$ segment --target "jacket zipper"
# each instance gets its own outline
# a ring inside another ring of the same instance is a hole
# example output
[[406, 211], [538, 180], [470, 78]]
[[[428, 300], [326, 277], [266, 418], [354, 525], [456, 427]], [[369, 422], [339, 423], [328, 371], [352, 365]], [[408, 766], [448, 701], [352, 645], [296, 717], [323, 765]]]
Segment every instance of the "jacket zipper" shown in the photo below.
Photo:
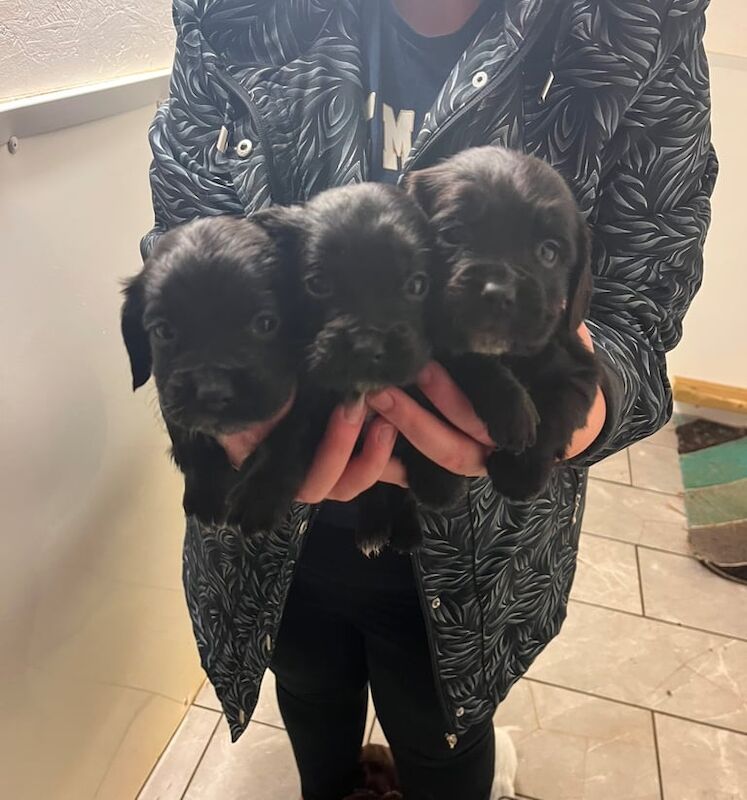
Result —
[[[430, 654], [431, 667], [438, 698], [447, 728], [453, 727], [452, 719], [437, 666], [438, 662], [434, 636], [432, 628], [432, 620], [430, 620], [430, 606], [428, 602], [422, 580], [422, 566], [419, 553], [413, 553], [412, 558], [417, 566], [415, 583], [418, 591], [421, 606], [424, 616], [428, 615], [425, 626]], [[447, 738], [453, 734], [450, 729], [444, 732]]]
[[[402, 174], [412, 171], [422, 159], [424, 154], [428, 151], [439, 138], [466, 114], [488, 94], [493, 90], [497, 83], [503, 76], [503, 71], [497, 75], [457, 111], [440, 126], [418, 152], [414, 153]], [[531, 47], [537, 41], [556, 14], [551, 12], [546, 20], [537, 22], [532, 29], [529, 36], [523, 41], [519, 49], [512, 58], [520, 65]], [[553, 6], [553, 12], [557, 12], [558, 6]], [[565, 0], [560, 0], [561, 4]]]
[[226, 72], [215, 68], [212, 73], [221, 84], [225, 90], [237, 97], [243, 105], [248, 113], [256, 130], [263, 151], [266, 155], [266, 166], [272, 204], [288, 205], [290, 201], [282, 189], [274, 168], [274, 160], [265, 122], [256, 106], [252, 96], [241, 84]]
[[[416, 584], [424, 616], [428, 616], [425, 627], [430, 651], [433, 677], [443, 714], [448, 726], [452, 726], [451, 717], [438, 667], [438, 658], [429, 607], [422, 579], [422, 565], [418, 554], [412, 554], [417, 567]], [[486, 95], [493, 89], [503, 75], [499, 74], [455, 113], [438, 129], [418, 152], [414, 154], [403, 173], [410, 172], [439, 138], [475, 106]], [[550, 14], [543, 24], [536, 24], [529, 37], [525, 39], [520, 50], [513, 57], [521, 63], [530, 47], [538, 40], [555, 14]], [[451, 749], [457, 745], [452, 731], [447, 731], [444, 736]], [[483, 677], [484, 675], [484, 654], [483, 656]], [[480, 634], [484, 636], [484, 629]], [[470, 505], [470, 516], [472, 510]]]

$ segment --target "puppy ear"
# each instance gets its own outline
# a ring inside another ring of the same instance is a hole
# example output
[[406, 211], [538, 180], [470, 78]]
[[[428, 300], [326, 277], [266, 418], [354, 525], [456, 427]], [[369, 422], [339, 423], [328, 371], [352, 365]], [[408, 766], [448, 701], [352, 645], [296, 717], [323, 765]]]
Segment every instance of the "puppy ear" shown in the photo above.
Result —
[[437, 193], [434, 179], [430, 168], [413, 172], [405, 173], [402, 179], [402, 185], [411, 198], [417, 203], [429, 218], [433, 216], [435, 209], [435, 201]]
[[300, 252], [305, 220], [305, 213], [302, 206], [274, 206], [260, 210], [249, 217], [250, 221], [257, 224], [271, 236], [285, 257], [296, 258]]
[[577, 236], [577, 251], [576, 262], [571, 271], [565, 315], [568, 329], [574, 333], [588, 314], [592, 295], [593, 283], [591, 268], [591, 235], [588, 226], [579, 214], [579, 230]]
[[143, 276], [142, 271], [139, 275], [127, 281], [123, 293], [125, 297], [121, 313], [121, 330], [125, 345], [129, 356], [134, 390], [145, 384], [150, 376], [152, 367], [152, 357], [149, 338], [143, 324], [143, 316], [145, 308], [145, 296]]

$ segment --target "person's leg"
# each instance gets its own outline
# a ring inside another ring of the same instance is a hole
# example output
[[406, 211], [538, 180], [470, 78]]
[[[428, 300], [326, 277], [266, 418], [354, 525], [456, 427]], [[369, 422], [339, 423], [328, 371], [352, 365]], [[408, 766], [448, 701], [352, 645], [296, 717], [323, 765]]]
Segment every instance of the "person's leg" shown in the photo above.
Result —
[[333, 587], [307, 578], [301, 573], [294, 579], [284, 612], [272, 665], [276, 677], [279, 708], [291, 742], [300, 776], [304, 800], [340, 800], [354, 790], [358, 776], [358, 763], [365, 725], [367, 706], [367, 676], [362, 636], [349, 623], [343, 615], [349, 604]]
[[378, 718], [393, 752], [404, 796], [408, 800], [489, 800], [495, 770], [495, 745], [492, 719], [460, 735], [456, 747], [451, 750], [445, 738], [448, 732], [436, 689], [424, 621], [414, 585], [411, 592], [389, 597], [386, 603], [381, 597], [367, 614], [366, 650], [372, 695]]

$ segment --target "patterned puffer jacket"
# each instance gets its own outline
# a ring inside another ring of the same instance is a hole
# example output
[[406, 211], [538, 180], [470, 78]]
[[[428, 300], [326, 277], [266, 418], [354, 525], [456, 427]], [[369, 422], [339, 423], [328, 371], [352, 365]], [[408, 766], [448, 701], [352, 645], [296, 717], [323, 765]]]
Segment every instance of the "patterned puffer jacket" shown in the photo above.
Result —
[[[496, 12], [458, 62], [420, 130], [403, 169], [415, 170], [472, 145], [499, 144], [540, 156], [566, 177], [593, 230], [595, 289], [588, 325], [603, 367], [608, 416], [600, 437], [581, 457], [557, 467], [545, 492], [531, 502], [509, 503], [495, 493], [486, 478], [474, 480], [464, 505], [448, 513], [421, 513], [425, 545], [413, 556], [444, 715], [444, 734], [449, 745], [468, 727], [487, 718], [562, 625], [573, 577], [588, 465], [658, 430], [672, 412], [664, 354], [680, 340], [683, 315], [701, 282], [703, 249], [717, 164], [710, 142], [708, 70], [702, 45], [706, 0], [514, 0], [496, 3]], [[164, 230], [201, 215], [249, 214], [269, 204], [303, 201], [327, 187], [367, 180], [367, 75], [363, 63], [367, 9], [374, 0], [175, 0], [174, 18], [178, 34], [170, 97], [158, 110], [150, 132], [155, 228], [142, 240], [144, 256]], [[279, 529], [246, 539], [227, 529], [206, 529], [189, 520], [184, 551], [184, 584], [202, 663], [224, 707], [234, 740], [242, 734], [254, 709], [262, 676], [271, 658], [285, 600], [313, 509], [297, 504]]]

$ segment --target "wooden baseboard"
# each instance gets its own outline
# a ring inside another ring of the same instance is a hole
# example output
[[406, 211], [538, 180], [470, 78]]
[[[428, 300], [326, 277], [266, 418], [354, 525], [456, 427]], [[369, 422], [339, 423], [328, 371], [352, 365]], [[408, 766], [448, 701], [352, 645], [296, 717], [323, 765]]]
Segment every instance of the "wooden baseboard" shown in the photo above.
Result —
[[740, 413], [747, 413], [747, 389], [694, 379], [675, 376], [673, 384], [673, 391], [675, 400], [682, 403], [719, 409]]

